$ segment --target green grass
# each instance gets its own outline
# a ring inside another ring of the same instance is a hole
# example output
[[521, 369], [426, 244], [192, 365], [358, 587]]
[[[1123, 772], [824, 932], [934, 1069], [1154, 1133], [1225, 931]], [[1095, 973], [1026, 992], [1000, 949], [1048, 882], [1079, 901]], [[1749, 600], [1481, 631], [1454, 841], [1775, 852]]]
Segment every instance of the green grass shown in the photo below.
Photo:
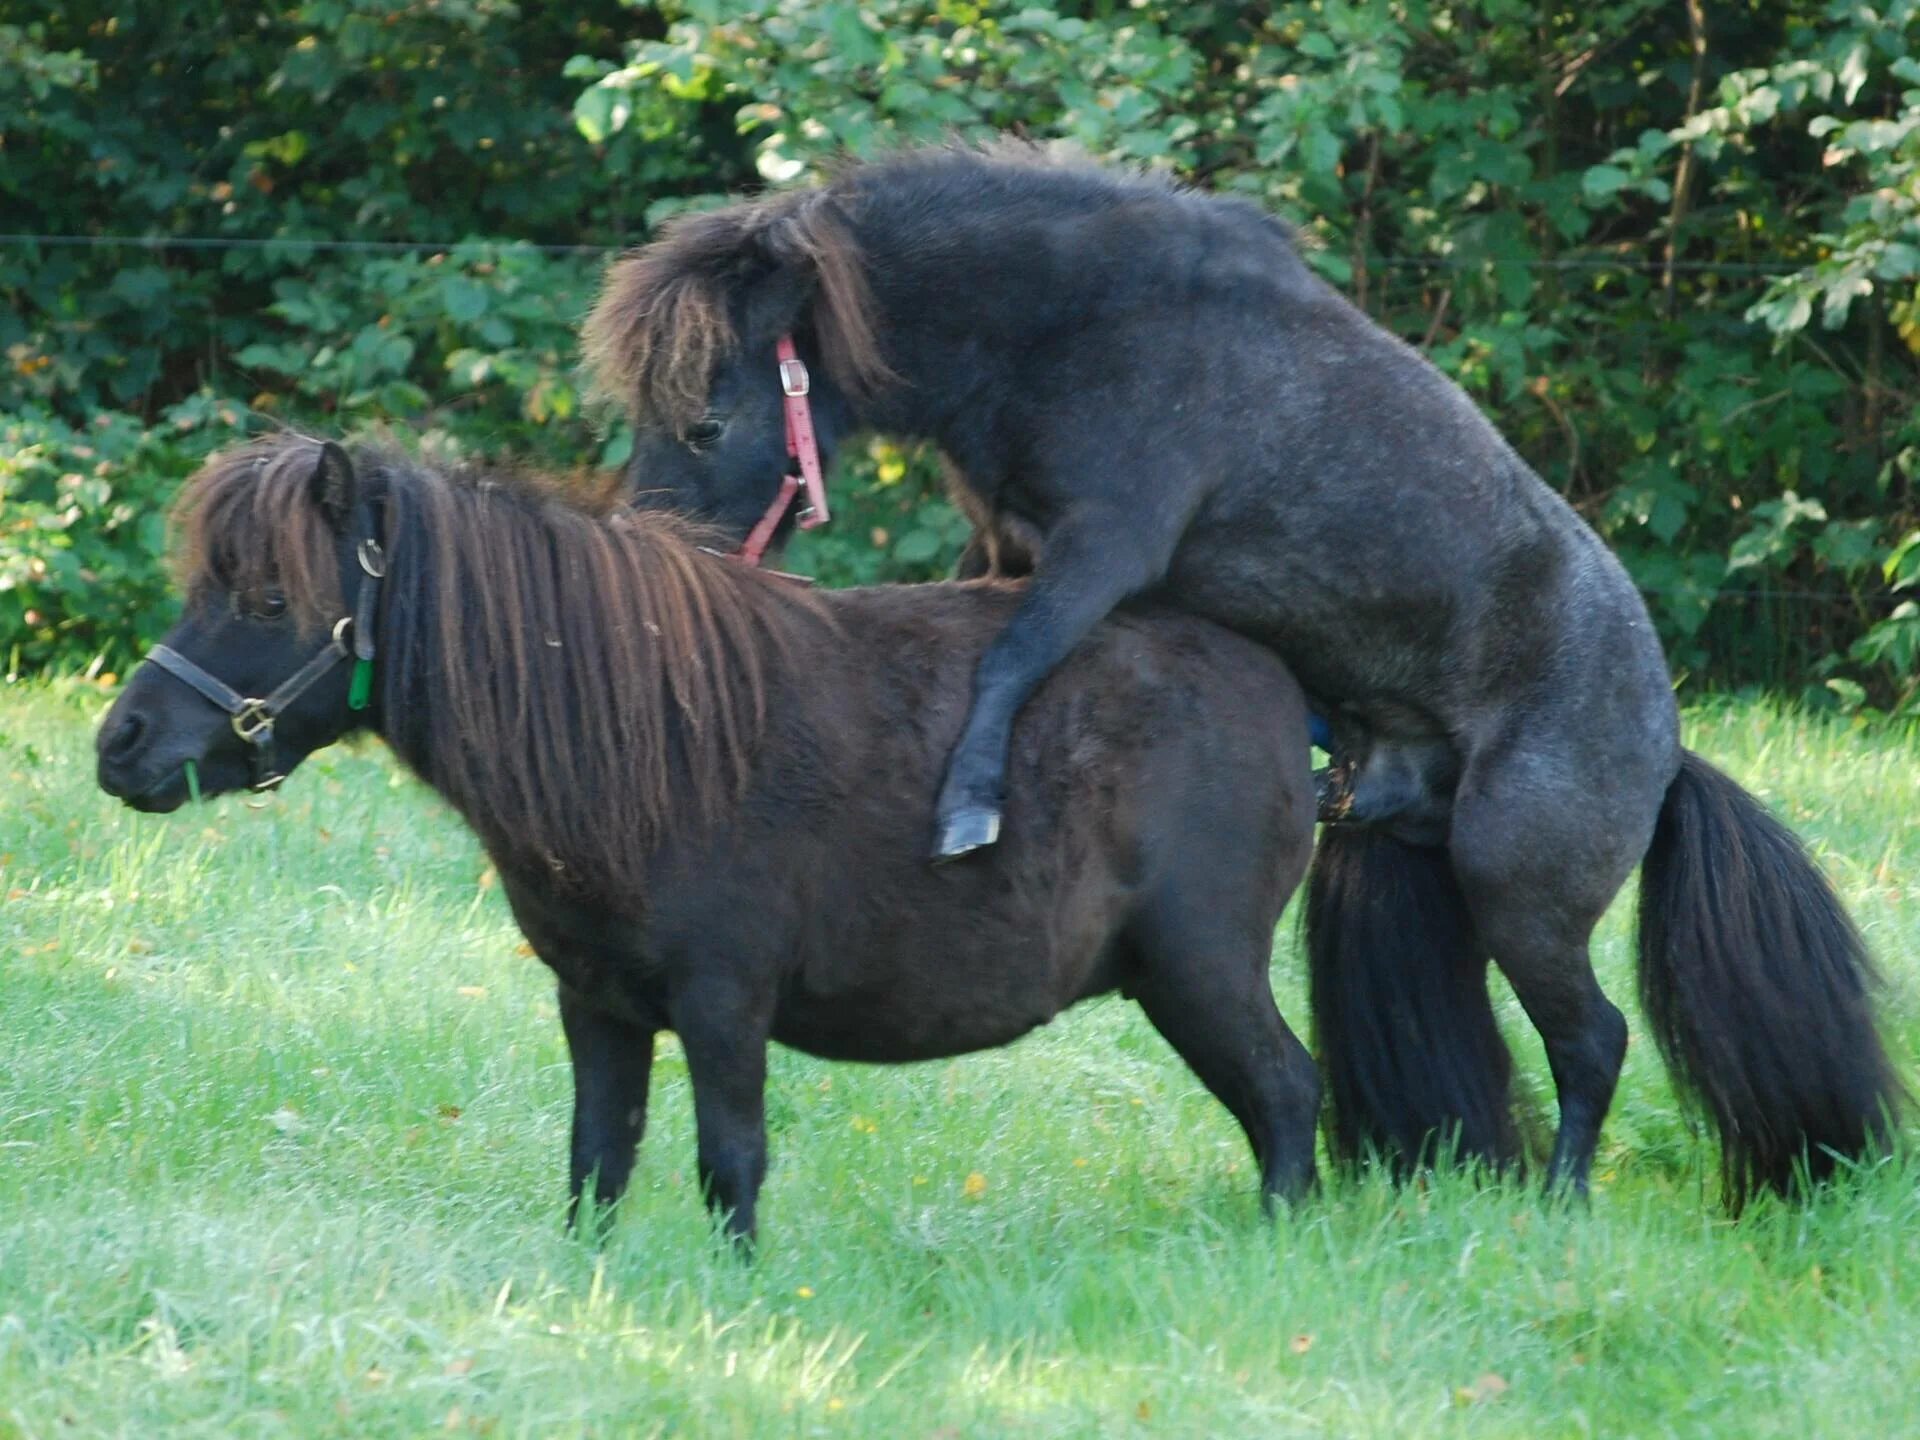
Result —
[[[0, 697], [0, 1435], [1294, 1435], [1873, 1435], [1911, 1433], [1920, 1381], [1920, 1164], [1890, 1162], [1800, 1209], [1765, 1202], [1736, 1224], [1716, 1212], [1709, 1147], [1690, 1130], [1639, 1031], [1608, 1129], [1590, 1213], [1558, 1211], [1521, 1188], [1335, 1182], [1287, 1221], [1262, 1223], [1240, 1135], [1130, 1005], [1094, 1003], [1012, 1049], [919, 1068], [841, 1068], [776, 1051], [768, 1096], [773, 1150], [759, 1263], [744, 1267], [715, 1246], [694, 1192], [687, 1074], [670, 1040], [656, 1068], [653, 1119], [629, 1202], [603, 1250], [570, 1241], [560, 1226], [569, 1072], [545, 969], [525, 954], [472, 839], [376, 748], [319, 756], [258, 812], [231, 798], [163, 820], [127, 813], [92, 789], [90, 728], [105, 700], [79, 686]], [[1920, 900], [1905, 893], [1916, 862], [1920, 745], [1753, 706], [1690, 716], [1690, 742], [1760, 791], [1814, 842], [1891, 974], [1890, 1025], [1903, 1062], [1920, 1050]], [[1631, 1011], [1625, 906], [1610, 916], [1596, 952], [1605, 985]], [[1300, 961], [1290, 922], [1276, 939], [1275, 980], [1287, 1015], [1305, 1033]], [[1544, 1084], [1539, 1048], [1509, 1003], [1508, 1024], [1530, 1086]]]

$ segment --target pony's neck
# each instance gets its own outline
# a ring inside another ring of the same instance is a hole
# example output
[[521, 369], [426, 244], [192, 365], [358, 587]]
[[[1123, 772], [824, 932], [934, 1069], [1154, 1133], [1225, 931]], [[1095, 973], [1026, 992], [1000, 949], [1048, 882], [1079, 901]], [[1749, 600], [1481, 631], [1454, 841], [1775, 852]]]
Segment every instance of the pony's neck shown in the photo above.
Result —
[[[1092, 169], [937, 154], [852, 172], [850, 214], [887, 361], [902, 383], [883, 387], [859, 417], [870, 429], [935, 442], [977, 483], [1007, 479], [1009, 468], [1037, 463], [1033, 456], [998, 453], [1007, 407], [1030, 404], [1056, 387], [1058, 366], [1104, 347], [1139, 343], [1133, 318], [1156, 311], [1166, 315], [1169, 342], [1190, 331], [1198, 307], [1274, 303], [1321, 290], [1281, 225], [1242, 200], [1193, 197], [1148, 179]], [[1137, 354], [1127, 363], [1151, 368], [1158, 356]]]
[[427, 477], [397, 488], [389, 504], [389, 569], [379, 625], [376, 728], [399, 758], [460, 811], [501, 864], [558, 875], [575, 888], [603, 896], [638, 898], [655, 848], [667, 835], [689, 836], [728, 811], [744, 788], [758, 747], [772, 683], [787, 689], [785, 647], [800, 614], [756, 575], [725, 572], [697, 553], [671, 517], [596, 518], [526, 494]]
[[859, 412], [860, 427], [936, 444], [968, 474], [996, 464], [981, 448], [998, 429], [996, 411], [1022, 388], [1009, 380], [1023, 357], [1047, 340], [1055, 315], [1064, 325], [1085, 314], [1097, 285], [1073, 268], [1055, 269], [1040, 243], [1043, 210], [1031, 196], [1012, 209], [996, 207], [944, 217], [938, 236], [928, 235], [925, 221], [901, 207], [886, 187], [876, 187], [859, 210], [858, 237], [888, 363], [899, 381], [881, 387]]
[[[440, 751], [450, 738], [436, 731], [432, 718], [446, 713], [452, 701], [453, 679], [464, 658], [448, 653], [432, 601], [441, 579], [435, 568], [437, 559], [424, 545], [391, 535], [388, 542], [389, 572], [377, 625], [376, 664], [370, 727], [398, 758], [479, 830], [483, 816], [476, 813], [459, 768], [442, 763]], [[481, 839], [492, 849], [492, 838], [482, 831]], [[458, 583], [470, 583], [471, 576], [459, 575]]]
[[852, 419], [840, 427], [843, 433], [871, 430], [899, 440], [931, 442], [970, 475], [979, 471], [987, 457], [977, 453], [981, 438], [1000, 429], [992, 420], [1004, 397], [1006, 344], [999, 337], [966, 327], [965, 306], [952, 303], [936, 275], [916, 276], [912, 271], [891, 276], [886, 286], [876, 286], [876, 320], [885, 338], [888, 363], [896, 377], [858, 404], [842, 404]]

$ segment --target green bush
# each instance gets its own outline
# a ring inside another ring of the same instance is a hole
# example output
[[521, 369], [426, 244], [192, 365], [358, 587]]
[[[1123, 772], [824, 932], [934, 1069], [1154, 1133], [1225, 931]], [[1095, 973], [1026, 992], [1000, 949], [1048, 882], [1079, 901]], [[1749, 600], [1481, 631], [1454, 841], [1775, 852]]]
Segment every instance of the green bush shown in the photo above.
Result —
[[[7, 502], [0, 526], [0, 632], [10, 636], [5, 661], [8, 677], [46, 665], [89, 659], [92, 672], [122, 667], [127, 645], [137, 643], [166, 601], [159, 561], [163, 543], [160, 506], [197, 448], [122, 412], [101, 411], [92, 423], [76, 428], [45, 409], [33, 407], [0, 421], [0, 495]], [[203, 428], [191, 418], [181, 417], [191, 431]]]
[[[1321, 0], [1262, 7], [1172, 0], [719, 0], [517, 8], [500, 0], [317, 0], [266, 13], [190, 1], [66, 7], [0, 30], [0, 190], [17, 229], [64, 235], [273, 238], [265, 249], [0, 247], [0, 403], [51, 459], [8, 465], [9, 498], [37, 507], [34, 529], [0, 523], [0, 616], [24, 626], [21, 664], [77, 664], [136, 633], [158, 600], [144, 515], [233, 413], [236, 425], [403, 426], [440, 449], [508, 451], [560, 466], [615, 462], [626, 442], [579, 413], [570, 333], [591, 292], [602, 252], [538, 248], [627, 244], [673, 212], [900, 142], [1003, 132], [1058, 138], [1256, 200], [1296, 222], [1320, 271], [1459, 380], [1535, 467], [1609, 538], [1647, 592], [1677, 667], [1698, 681], [1811, 687], [1834, 705], [1915, 708], [1920, 632], [1915, 357], [1920, 341], [1920, 26], [1915, 0], [1874, 9], [1828, 0], [1733, 8], [1632, 0], [1545, 11], [1508, 0]], [[963, 534], [927, 458], [876, 445], [840, 468], [835, 526], [800, 540], [792, 558], [834, 583], [931, 576], [950, 563]], [[89, 434], [148, 431], [105, 507], [63, 495], [62, 425]], [[15, 603], [56, 533], [91, 577]], [[373, 253], [325, 249], [336, 239], [445, 244]], [[182, 403], [214, 417], [183, 433], [170, 418]]]
[[[117, 668], [163, 624], [169, 606], [160, 565], [164, 506], [176, 483], [209, 451], [261, 427], [400, 427], [441, 451], [504, 451], [560, 466], [592, 462], [604, 441], [579, 413], [571, 337], [591, 295], [606, 247], [639, 233], [641, 200], [737, 179], [695, 130], [664, 146], [629, 137], [590, 146], [572, 120], [578, 84], [563, 73], [574, 55], [616, 52], [635, 19], [615, 3], [522, 8], [496, 0], [445, 0], [435, 5], [333, 0], [263, 10], [206, 0], [49, 6], [35, 23], [0, 25], [0, 199], [11, 231], [101, 242], [0, 244], [0, 501], [0, 622], [10, 673], [42, 666]], [[337, 250], [339, 240], [386, 248]]]

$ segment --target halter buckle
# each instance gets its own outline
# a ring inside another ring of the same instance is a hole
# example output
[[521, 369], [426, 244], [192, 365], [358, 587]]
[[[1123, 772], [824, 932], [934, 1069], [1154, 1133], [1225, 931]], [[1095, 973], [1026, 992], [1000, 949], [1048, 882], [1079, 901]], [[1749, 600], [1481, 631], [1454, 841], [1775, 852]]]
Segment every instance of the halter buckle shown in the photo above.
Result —
[[384, 578], [386, 574], [386, 558], [383, 550], [376, 539], [369, 537], [359, 540], [356, 551], [358, 562], [364, 573], [374, 579]]
[[249, 698], [245, 701], [243, 709], [233, 715], [231, 719], [232, 728], [238, 737], [250, 745], [263, 745], [271, 740], [274, 723], [274, 716], [260, 699]]
[[796, 356], [779, 360], [779, 376], [783, 393], [790, 398], [806, 397], [810, 392], [810, 374], [804, 362]]

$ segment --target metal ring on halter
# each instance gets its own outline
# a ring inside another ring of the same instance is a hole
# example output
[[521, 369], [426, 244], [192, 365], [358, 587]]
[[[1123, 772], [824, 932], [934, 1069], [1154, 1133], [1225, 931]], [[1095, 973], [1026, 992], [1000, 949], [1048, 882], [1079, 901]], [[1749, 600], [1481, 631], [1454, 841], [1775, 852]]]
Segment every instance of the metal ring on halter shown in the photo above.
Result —
[[247, 698], [243, 709], [232, 715], [230, 724], [237, 736], [249, 744], [257, 745], [264, 744], [271, 736], [274, 724], [274, 716], [262, 699]]
[[345, 615], [336, 621], [331, 633], [331, 642], [338, 653], [344, 657], [350, 654], [350, 646], [347, 638], [354, 623], [353, 615]]
[[386, 561], [383, 551], [377, 540], [370, 537], [359, 540], [356, 550], [358, 562], [363, 571], [369, 576], [376, 579], [384, 578]]

